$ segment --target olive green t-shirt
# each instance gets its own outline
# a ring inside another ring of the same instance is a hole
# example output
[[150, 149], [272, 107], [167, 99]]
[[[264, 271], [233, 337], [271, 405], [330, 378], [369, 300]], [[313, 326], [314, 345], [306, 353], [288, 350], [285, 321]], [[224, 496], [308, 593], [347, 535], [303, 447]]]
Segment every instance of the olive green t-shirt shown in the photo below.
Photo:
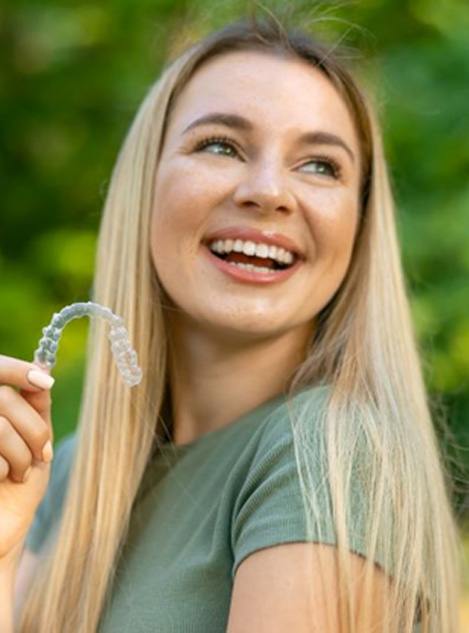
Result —
[[[98, 633], [222, 633], [226, 628], [235, 573], [241, 562], [252, 552], [278, 544], [312, 540], [307, 535], [294, 452], [292, 432], [284, 394], [265, 402], [225, 427], [212, 431], [185, 445], [163, 444], [146, 469], [132, 512], [129, 534], [122, 552], [109, 600], [101, 619]], [[60, 441], [56, 448], [48, 490], [38, 510], [26, 540], [26, 547], [37, 553], [58, 525], [75, 445], [75, 432]], [[321, 516], [323, 535], [322, 542], [334, 544], [336, 539], [331, 516], [330, 499], [326, 496], [322, 499]], [[295, 404], [306, 398], [313, 399], [317, 411], [323, 406], [329, 387], [321, 385], [303, 391], [295, 396]], [[359, 518], [349, 536], [352, 550], [363, 554]]]

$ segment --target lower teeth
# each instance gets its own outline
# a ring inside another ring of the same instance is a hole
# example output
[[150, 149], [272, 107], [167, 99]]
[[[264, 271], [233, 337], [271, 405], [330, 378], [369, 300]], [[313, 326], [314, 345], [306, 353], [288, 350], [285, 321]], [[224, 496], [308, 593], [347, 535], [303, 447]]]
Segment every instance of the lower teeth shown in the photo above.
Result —
[[261, 267], [246, 263], [241, 263], [229, 262], [231, 265], [236, 266], [243, 269], [252, 271], [257, 272], [263, 272], [272, 273], [277, 272], [273, 269], [272, 269], [265, 267]]

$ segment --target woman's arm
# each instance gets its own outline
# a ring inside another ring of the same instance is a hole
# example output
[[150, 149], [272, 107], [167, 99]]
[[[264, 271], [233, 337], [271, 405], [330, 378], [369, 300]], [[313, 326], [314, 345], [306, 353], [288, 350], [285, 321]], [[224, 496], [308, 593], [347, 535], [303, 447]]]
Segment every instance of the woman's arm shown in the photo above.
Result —
[[7, 558], [0, 560], [0, 633], [14, 633], [14, 626], [18, 616], [22, 603], [39, 560], [39, 556], [24, 547], [22, 542], [12, 555]]
[[18, 621], [25, 597], [28, 590], [40, 558], [39, 554], [36, 554], [29, 549], [25, 548], [23, 552], [15, 579], [14, 596], [14, 623]]
[[[283, 633], [290, 630], [299, 633], [339, 633], [339, 592], [336, 570], [335, 547], [325, 544], [293, 542], [266, 548], [249, 555], [240, 565], [234, 581], [227, 633], [243, 633], [250, 630], [259, 633]], [[360, 622], [357, 630], [361, 633], [379, 631], [384, 611], [384, 604], [389, 585], [384, 573], [377, 566], [373, 584], [373, 604], [372, 621]], [[355, 601], [358, 614], [360, 609], [361, 581], [365, 560], [362, 556], [351, 553], [352, 574], [356, 581]], [[322, 561], [321, 569], [317, 566], [318, 558]]]
[[14, 633], [13, 624], [14, 602], [14, 588], [16, 576], [15, 570], [10, 565], [4, 566], [0, 566], [0, 631], [3, 633]]

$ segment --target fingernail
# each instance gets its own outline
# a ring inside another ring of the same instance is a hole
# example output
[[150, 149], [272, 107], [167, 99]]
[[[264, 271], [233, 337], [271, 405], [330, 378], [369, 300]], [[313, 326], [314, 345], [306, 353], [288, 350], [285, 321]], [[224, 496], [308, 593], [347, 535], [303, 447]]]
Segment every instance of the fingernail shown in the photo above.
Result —
[[50, 441], [48, 441], [45, 445], [42, 452], [43, 461], [47, 463], [49, 463], [52, 459], [53, 455], [53, 451], [52, 446]]
[[44, 372], [37, 370], [30, 370], [27, 375], [27, 377], [30, 383], [35, 386], [44, 389], [48, 389], [52, 387], [55, 381], [55, 379]]
[[32, 467], [29, 467], [25, 472], [23, 477], [23, 481], [24, 483], [27, 479], [31, 471]]

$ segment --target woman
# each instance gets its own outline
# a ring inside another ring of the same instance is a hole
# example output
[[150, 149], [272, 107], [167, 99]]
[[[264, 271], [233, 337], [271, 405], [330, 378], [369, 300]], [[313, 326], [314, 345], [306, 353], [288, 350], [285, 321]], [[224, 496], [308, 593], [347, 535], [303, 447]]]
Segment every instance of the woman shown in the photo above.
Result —
[[77, 431], [58, 446], [47, 491], [26, 539], [26, 548], [42, 556], [21, 613], [19, 632], [216, 631], [396, 631], [457, 632], [459, 538], [426, 398], [396, 238], [393, 206], [379, 128], [371, 104], [338, 57], [305, 33], [286, 31], [273, 20], [234, 23], [194, 44], [168, 65], [141, 105], [117, 160], [101, 224], [93, 298], [124, 317], [145, 376], [137, 389], [126, 388], [114, 366], [102, 323], [92, 323], [83, 404]]

